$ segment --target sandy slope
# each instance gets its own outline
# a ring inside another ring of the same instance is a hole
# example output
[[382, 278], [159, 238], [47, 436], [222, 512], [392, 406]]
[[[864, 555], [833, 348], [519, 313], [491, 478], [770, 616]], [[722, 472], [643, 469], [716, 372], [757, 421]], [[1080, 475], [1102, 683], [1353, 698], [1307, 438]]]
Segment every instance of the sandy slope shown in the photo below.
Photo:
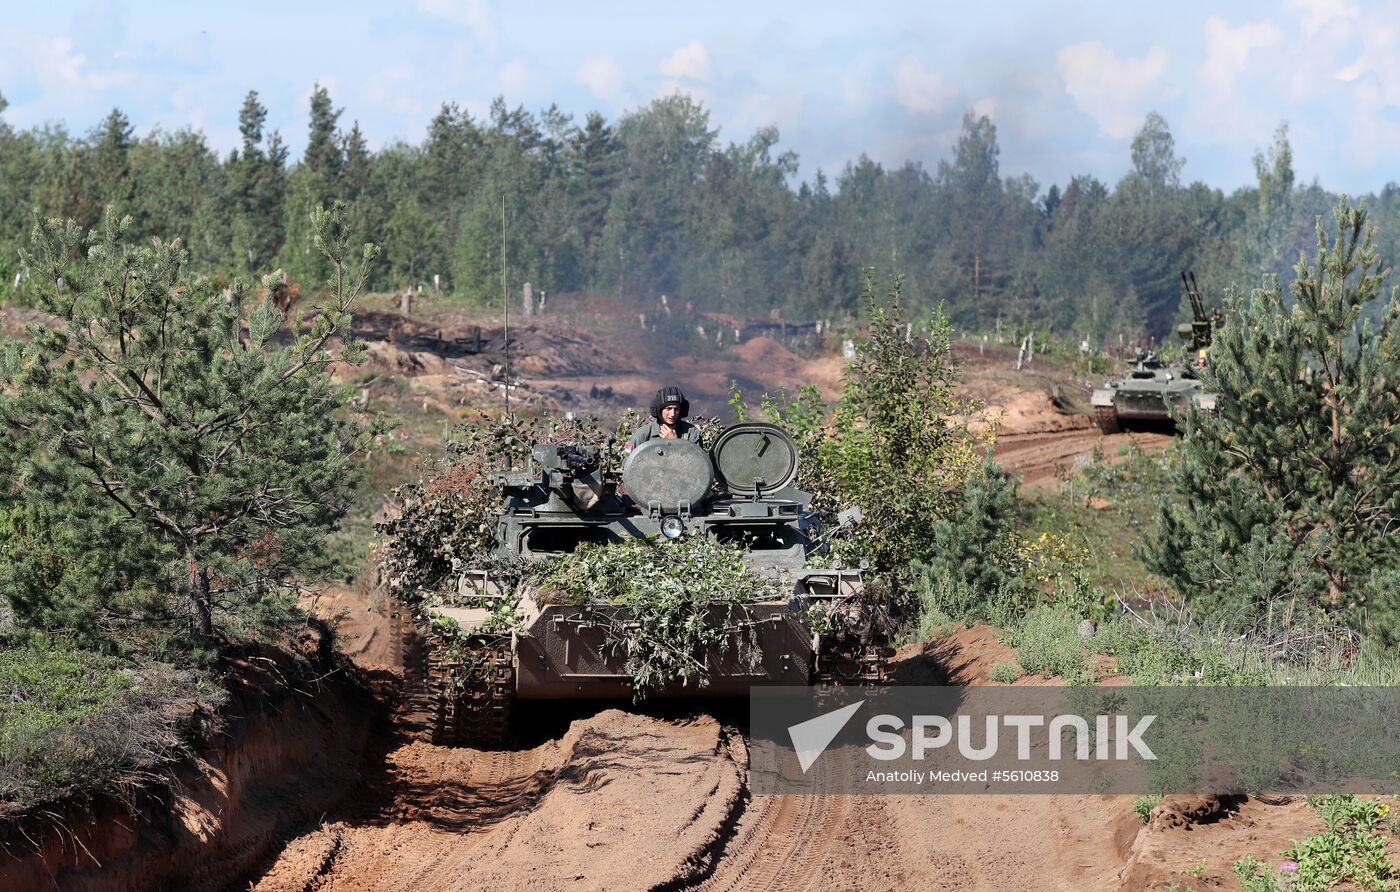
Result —
[[[1232, 802], [1185, 796], [1162, 804], [1146, 828], [1132, 811], [1132, 797], [1091, 795], [755, 796], [746, 787], [746, 750], [739, 728], [701, 712], [675, 718], [606, 707], [556, 726], [563, 729], [497, 752], [433, 746], [416, 739], [414, 711], [406, 707], [386, 743], [382, 761], [340, 807], [293, 838], [252, 876], [230, 887], [263, 890], [621, 890], [640, 889], [765, 890], [873, 889], [1070, 890], [1237, 887], [1229, 865], [1244, 853], [1267, 857], [1321, 825], [1300, 800]], [[1009, 654], [989, 627], [979, 626], [922, 646], [905, 646], [894, 661], [901, 684], [986, 684], [989, 667]], [[362, 623], [344, 629], [353, 652], [365, 637], [381, 643], [405, 632], [388, 611], [365, 612]], [[348, 593], [333, 602], [346, 607]]]

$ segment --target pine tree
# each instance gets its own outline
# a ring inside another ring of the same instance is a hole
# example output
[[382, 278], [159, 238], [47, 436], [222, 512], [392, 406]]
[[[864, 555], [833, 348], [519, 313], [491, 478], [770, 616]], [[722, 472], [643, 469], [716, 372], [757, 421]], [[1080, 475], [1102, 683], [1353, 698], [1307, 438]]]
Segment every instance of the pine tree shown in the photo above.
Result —
[[[46, 572], [0, 574], [0, 586], [22, 620], [47, 625], [85, 624], [89, 634], [121, 621], [169, 631], [176, 627], [166, 606], [183, 605], [191, 632], [200, 640], [249, 620], [249, 614], [278, 601], [277, 593], [320, 552], [323, 539], [347, 508], [357, 476], [352, 460], [367, 433], [337, 410], [343, 399], [328, 370], [333, 361], [358, 362], [364, 350], [351, 344], [332, 354], [330, 345], [349, 327], [348, 311], [377, 250], [367, 244], [359, 258], [349, 252], [338, 207], [315, 214], [314, 231], [335, 272], [331, 299], [307, 327], [294, 319], [290, 346], [274, 340], [286, 321], [274, 305], [237, 286], [228, 292], [187, 271], [187, 256], [178, 241], [132, 245], [127, 239], [128, 221], [109, 215], [100, 233], [86, 233], [69, 220], [38, 223], [30, 263], [45, 282], [40, 303], [58, 325], [32, 325], [24, 340], [4, 342], [0, 357], [0, 477], [9, 482], [8, 519], [14, 527], [16, 502], [31, 513], [20, 517], [22, 553], [48, 548], [56, 556]], [[98, 546], [110, 571], [98, 577], [118, 590], [97, 591], [86, 575]], [[140, 592], [149, 593], [144, 612], [132, 613]]]
[[575, 132], [570, 150], [572, 164], [571, 179], [574, 186], [573, 204], [582, 243], [587, 272], [591, 276], [598, 266], [602, 234], [608, 209], [617, 180], [620, 166], [615, 135], [600, 113], [593, 112], [587, 116], [584, 127]]
[[[1342, 206], [1334, 211], [1335, 238], [1318, 222], [1316, 261], [1299, 260], [1289, 302], [1275, 282], [1245, 298], [1227, 298], [1226, 324], [1215, 336], [1205, 377], [1207, 389], [1217, 393], [1217, 415], [1188, 414], [1173, 481], [1182, 501], [1164, 508], [1151, 564], [1188, 596], [1209, 608], [1258, 609], [1280, 600], [1307, 601], [1392, 638], [1400, 637], [1400, 544], [1394, 532], [1400, 513], [1400, 322], [1394, 289], [1384, 289], [1389, 269], [1381, 269], [1365, 209]], [[1384, 301], [1378, 325], [1370, 324], [1368, 310]]]
[[267, 152], [262, 149], [263, 131], [268, 111], [260, 104], [257, 91], [249, 91], [239, 114], [242, 151], [231, 156], [228, 163], [232, 209], [230, 227], [235, 268], [247, 274], [270, 268], [283, 240], [283, 207], [286, 185], [285, 164], [286, 152], [276, 131], [267, 139]]
[[327, 280], [331, 272], [322, 254], [315, 246], [316, 234], [308, 224], [311, 214], [339, 195], [344, 159], [341, 144], [337, 137], [336, 125], [342, 110], [334, 109], [327, 89], [318, 84], [311, 96], [307, 146], [302, 162], [289, 178], [284, 202], [285, 237], [279, 257], [280, 264], [296, 282], [317, 283]]
[[317, 84], [310, 101], [310, 118], [308, 132], [308, 141], [303, 162], [307, 168], [320, 174], [329, 182], [334, 182], [340, 175], [343, 165], [343, 152], [337, 137], [337, 122], [344, 109], [334, 109], [328, 90]]

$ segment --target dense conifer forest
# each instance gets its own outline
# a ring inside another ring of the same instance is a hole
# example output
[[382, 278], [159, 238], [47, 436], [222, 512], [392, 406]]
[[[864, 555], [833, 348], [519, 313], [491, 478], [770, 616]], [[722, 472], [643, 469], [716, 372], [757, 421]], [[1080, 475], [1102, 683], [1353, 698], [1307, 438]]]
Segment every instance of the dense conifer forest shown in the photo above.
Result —
[[[915, 310], [943, 303], [956, 326], [1036, 326], [1093, 339], [1164, 335], [1182, 314], [1178, 273], [1190, 267], [1211, 290], [1255, 287], [1270, 273], [1289, 283], [1299, 252], [1313, 246], [1315, 224], [1339, 199], [1319, 183], [1296, 183], [1286, 125], [1255, 156], [1257, 183], [1229, 194], [1202, 182], [1186, 182], [1168, 122], [1151, 113], [1131, 144], [1131, 171], [1115, 184], [1084, 174], [1060, 185], [1001, 170], [996, 126], [970, 111], [951, 155], [931, 170], [913, 161], [892, 169], [861, 155], [836, 172], [805, 170], [772, 126], [725, 142], [704, 107], [685, 95], [666, 96], [611, 122], [595, 112], [578, 121], [553, 107], [534, 114], [498, 99], [480, 121], [451, 101], [427, 124], [425, 138], [372, 151], [354, 118], [319, 87], [312, 96], [305, 153], [293, 158], [282, 135], [266, 128], [267, 110], [252, 91], [237, 112], [243, 143], [224, 157], [197, 131], [137, 133], [120, 109], [80, 136], [59, 123], [22, 131], [5, 124], [0, 98], [0, 293], [24, 284], [23, 258], [35, 215], [65, 217], [94, 228], [107, 204], [132, 217], [134, 233], [183, 238], [195, 269], [249, 280], [278, 267], [306, 286], [325, 280], [324, 258], [313, 247], [309, 210], [337, 197], [348, 203], [356, 237], [384, 247], [370, 288], [385, 290], [420, 284], [475, 301], [499, 293], [502, 196], [506, 200], [509, 277], [554, 292], [594, 291], [649, 298], [666, 293], [714, 310], [751, 314], [776, 307], [805, 318], [855, 314], [865, 267], [901, 276]], [[1388, 264], [1400, 238], [1400, 186], [1392, 183], [1364, 200], [1381, 232], [1380, 255]]]

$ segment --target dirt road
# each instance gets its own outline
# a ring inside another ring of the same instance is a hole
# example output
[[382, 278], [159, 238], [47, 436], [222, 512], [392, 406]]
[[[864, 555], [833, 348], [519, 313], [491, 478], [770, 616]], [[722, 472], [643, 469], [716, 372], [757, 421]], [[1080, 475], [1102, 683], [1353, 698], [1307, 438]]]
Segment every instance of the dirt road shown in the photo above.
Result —
[[881, 796], [753, 796], [747, 791], [745, 745], [735, 729], [703, 713], [687, 717], [656, 717], [608, 709], [574, 720], [558, 738], [496, 752], [432, 746], [398, 730], [381, 769], [350, 797], [345, 809], [289, 842], [251, 884], [255, 890], [433, 890], [650, 889], [753, 890], [954, 888], [1003, 889], [1011, 877], [1037, 876], [1044, 889], [1110, 888], [1124, 860], [1118, 827], [1128, 821], [1140, 826], [1126, 804], [1105, 797]]
[[[1133, 812], [1131, 797], [954, 795], [890, 796], [758, 796], [747, 787], [747, 750], [732, 711], [648, 714], [613, 708], [584, 708], [573, 717], [537, 711], [512, 747], [496, 751], [434, 746], [418, 739], [422, 718], [410, 700], [386, 732], [382, 757], [338, 810], [290, 840], [255, 873], [230, 888], [277, 892], [309, 890], [552, 890], [693, 889], [715, 892], [762, 890], [1034, 889], [1039, 890], [1141, 889], [1186, 879], [1181, 888], [1230, 887], [1230, 861], [1248, 851], [1269, 854], [1317, 823], [1301, 802], [1219, 804], [1188, 820], [1168, 808], [1147, 828]], [[934, 644], [904, 647], [896, 659], [896, 675], [906, 683], [987, 683], [986, 667], [1006, 651], [991, 629], [976, 627]], [[360, 611], [345, 630], [350, 651], [390, 658], [410, 652], [383, 642], [411, 640], [389, 610]], [[328, 603], [344, 609], [352, 596], [343, 594]]]

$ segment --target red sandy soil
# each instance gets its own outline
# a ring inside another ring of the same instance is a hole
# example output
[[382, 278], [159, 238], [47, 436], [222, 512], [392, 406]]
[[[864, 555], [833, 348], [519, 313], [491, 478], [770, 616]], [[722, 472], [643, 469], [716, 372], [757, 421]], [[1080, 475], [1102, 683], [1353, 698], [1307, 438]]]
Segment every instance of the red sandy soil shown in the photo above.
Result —
[[[415, 739], [405, 717], [380, 769], [367, 776], [340, 811], [293, 839], [250, 882], [254, 890], [544, 890], [548, 889], [857, 890], [875, 889], [1072, 890], [1238, 887], [1229, 866], [1244, 854], [1272, 858], [1293, 839], [1318, 831], [1322, 824], [1300, 800], [1267, 801], [1177, 797], [1160, 804], [1146, 827], [1133, 811], [1132, 797], [1096, 795], [759, 796], [748, 793], [744, 742], [739, 732], [706, 714], [663, 719], [616, 708], [575, 719], [559, 736], [498, 751], [437, 747]], [[1014, 655], [989, 627], [980, 625], [923, 645], [903, 647], [894, 663], [899, 683], [988, 684], [989, 667]], [[348, 638], [389, 634], [366, 624]]]
[[[682, 717], [639, 714], [629, 708], [602, 708], [496, 751], [434, 746], [420, 739], [422, 715], [410, 698], [371, 747], [358, 776], [344, 769], [357, 743], [316, 730], [356, 727], [353, 703], [331, 700], [272, 724], [215, 761], [204, 764], [175, 803], [176, 825], [186, 845], [174, 851], [130, 823], [108, 817], [105, 832], [83, 837], [103, 866], [64, 875], [63, 883], [33, 883], [40, 875], [0, 874], [0, 888], [306, 890], [629, 890], [634, 889], [773, 890], [960, 889], [995, 890], [1239, 889], [1229, 866], [1245, 853], [1272, 860], [1290, 841], [1318, 831], [1322, 823], [1303, 802], [1175, 797], [1159, 805], [1145, 827], [1134, 812], [1132, 797], [1095, 795], [760, 796], [749, 792], [743, 734], [704, 706]], [[980, 625], [900, 650], [892, 668], [898, 684], [988, 684], [991, 667], [1014, 656], [991, 627]], [[390, 603], [369, 610], [362, 593], [348, 588], [317, 599], [318, 613], [338, 615], [345, 648], [370, 673], [392, 677], [412, 654], [415, 639]], [[281, 829], [295, 813], [312, 818], [290, 834]], [[1053, 679], [1025, 679], [1017, 684], [1058, 683]]]

